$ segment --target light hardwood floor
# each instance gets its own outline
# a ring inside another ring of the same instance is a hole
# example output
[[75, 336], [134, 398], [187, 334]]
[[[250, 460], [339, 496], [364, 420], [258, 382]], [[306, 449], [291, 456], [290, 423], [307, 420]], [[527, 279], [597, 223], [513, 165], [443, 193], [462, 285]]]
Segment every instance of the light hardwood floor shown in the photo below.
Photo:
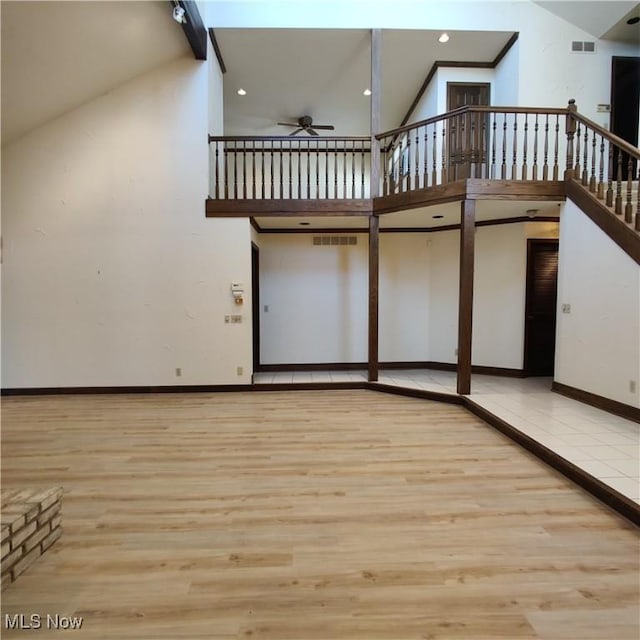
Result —
[[2, 638], [23, 638], [27, 632], [6, 630], [5, 613], [82, 615], [81, 631], [39, 631], [37, 637], [92, 639], [333, 640], [515, 639], [638, 640], [639, 538], [635, 528], [460, 407], [366, 391], [318, 391], [215, 394], [7, 397], [2, 406], [2, 486], [64, 485], [63, 536], [49, 552], [2, 595]]

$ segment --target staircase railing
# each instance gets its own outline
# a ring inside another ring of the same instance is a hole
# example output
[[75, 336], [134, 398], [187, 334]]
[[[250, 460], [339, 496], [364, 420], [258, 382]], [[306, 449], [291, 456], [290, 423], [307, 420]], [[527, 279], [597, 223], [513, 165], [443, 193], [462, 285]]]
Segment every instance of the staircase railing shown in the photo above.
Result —
[[571, 114], [570, 137], [568, 143], [573, 162], [567, 179], [575, 179], [615, 212], [617, 216], [623, 217], [626, 223], [633, 226], [640, 233], [640, 214], [638, 192], [638, 172], [640, 164], [640, 150], [573, 110]]
[[519, 181], [561, 181], [569, 164], [566, 158], [569, 109], [565, 108], [540, 108], [473, 106], [465, 106], [453, 111], [392, 130], [375, 137], [381, 141], [382, 155], [382, 196], [433, 187], [468, 178]]
[[332, 136], [296, 138], [289, 136], [209, 136], [211, 177], [211, 196], [216, 199], [332, 199], [369, 198], [370, 160], [371, 138], [362, 136], [336, 137]]

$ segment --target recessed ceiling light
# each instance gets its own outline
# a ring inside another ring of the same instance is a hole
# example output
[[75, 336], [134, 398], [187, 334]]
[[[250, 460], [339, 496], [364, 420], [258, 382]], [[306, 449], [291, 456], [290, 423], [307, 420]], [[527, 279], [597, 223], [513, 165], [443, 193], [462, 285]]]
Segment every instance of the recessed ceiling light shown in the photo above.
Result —
[[371, 90], [367, 88], [367, 89], [364, 90], [363, 93], [364, 96], [371, 96], [372, 94]]
[[237, 94], [241, 96], [244, 96], [248, 93], [242, 88], [241, 88], [237, 90]]
[[628, 20], [627, 19], [627, 24], [631, 25], [638, 24], [636, 23], [640, 22], [640, 17], [636, 16], [634, 17], [633, 17]]
[[437, 214], [439, 215], [433, 215], [432, 218], [435, 219], [441, 219], [445, 216]]
[[443, 33], [442, 33], [438, 39], [438, 40], [440, 43], [444, 43], [448, 42], [450, 38], [448, 34], [445, 32]]

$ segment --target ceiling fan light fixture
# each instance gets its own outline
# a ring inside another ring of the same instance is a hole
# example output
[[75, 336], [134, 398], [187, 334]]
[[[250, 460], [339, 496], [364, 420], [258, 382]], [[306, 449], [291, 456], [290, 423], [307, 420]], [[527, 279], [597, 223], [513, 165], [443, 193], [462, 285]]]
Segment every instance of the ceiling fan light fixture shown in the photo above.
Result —
[[177, 22], [181, 24], [186, 24], [185, 9], [176, 2], [173, 9], [173, 19]]
[[443, 32], [438, 39], [439, 42], [442, 43], [446, 43], [449, 41], [450, 37], [447, 32]]
[[243, 96], [247, 95], [247, 91], [242, 88], [240, 88], [237, 90], [237, 94], [241, 96]]
[[366, 96], [371, 96], [372, 94], [371, 90], [368, 88], [367, 88], [363, 91], [363, 95]]

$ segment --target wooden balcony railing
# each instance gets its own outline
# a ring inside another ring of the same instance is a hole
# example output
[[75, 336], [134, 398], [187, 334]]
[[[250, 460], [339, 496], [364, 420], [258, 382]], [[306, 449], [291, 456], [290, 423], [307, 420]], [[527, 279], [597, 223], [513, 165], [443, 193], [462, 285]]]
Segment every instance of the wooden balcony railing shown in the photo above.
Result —
[[521, 181], [557, 181], [563, 179], [566, 166], [566, 136], [569, 109], [555, 109], [479, 106], [468, 106], [378, 135], [382, 150], [382, 196], [431, 187], [469, 178]]
[[640, 151], [628, 143], [587, 118], [574, 111], [571, 116], [572, 120], [571, 131], [569, 135], [569, 154], [573, 160], [568, 177], [575, 179], [609, 207], [629, 225], [633, 225], [636, 231], [640, 232], [640, 207], [638, 190]]
[[288, 136], [251, 137], [247, 136], [209, 136], [211, 160], [211, 196], [216, 199], [330, 199], [369, 198], [370, 157], [371, 137], [322, 137], [296, 138]]

